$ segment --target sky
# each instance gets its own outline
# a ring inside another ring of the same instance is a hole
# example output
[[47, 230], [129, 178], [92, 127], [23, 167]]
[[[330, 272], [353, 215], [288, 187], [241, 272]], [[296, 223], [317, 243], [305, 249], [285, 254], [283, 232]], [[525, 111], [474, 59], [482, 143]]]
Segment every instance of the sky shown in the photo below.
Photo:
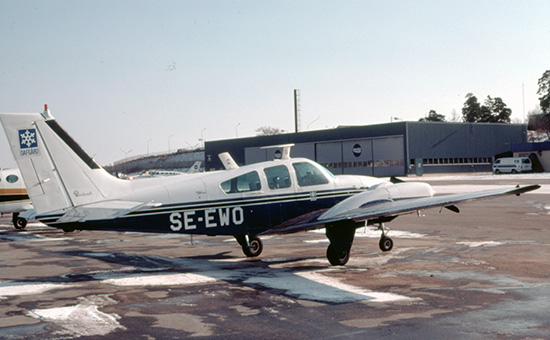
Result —
[[[500, 97], [512, 110], [512, 120], [520, 121], [539, 104], [537, 81], [550, 66], [550, 0], [486, 1], [397, 0], [381, 1], [166, 1], [0, 0], [0, 112], [41, 112], [47, 103], [52, 114], [80, 145], [103, 166], [126, 157], [199, 146], [202, 141], [254, 136], [259, 127], [268, 126], [294, 132], [294, 89], [300, 89], [300, 130], [316, 130], [345, 125], [365, 125], [387, 123], [394, 117], [415, 122], [433, 109], [447, 118], [460, 117], [467, 93], [473, 93], [481, 103], [487, 96]], [[4, 134], [0, 129], [0, 168], [16, 166]]]

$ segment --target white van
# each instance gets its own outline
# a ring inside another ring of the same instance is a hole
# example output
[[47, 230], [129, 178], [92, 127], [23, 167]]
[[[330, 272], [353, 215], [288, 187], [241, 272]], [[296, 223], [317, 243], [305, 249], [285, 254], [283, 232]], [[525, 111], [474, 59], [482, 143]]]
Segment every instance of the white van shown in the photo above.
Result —
[[493, 171], [495, 174], [506, 173], [511, 173], [532, 172], [532, 163], [530, 159], [526, 157], [510, 157], [508, 158], [501, 158], [496, 160], [492, 166]]

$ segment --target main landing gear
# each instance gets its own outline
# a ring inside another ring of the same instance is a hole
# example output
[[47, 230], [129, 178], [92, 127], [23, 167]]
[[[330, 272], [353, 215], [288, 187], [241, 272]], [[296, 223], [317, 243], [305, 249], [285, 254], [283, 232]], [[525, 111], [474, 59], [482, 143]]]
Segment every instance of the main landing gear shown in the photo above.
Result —
[[[355, 231], [358, 226], [354, 221], [342, 221], [326, 226], [326, 235], [330, 242], [326, 254], [327, 258], [331, 265], [338, 266], [342, 266], [346, 264], [350, 257], [350, 252], [354, 237]], [[379, 243], [380, 249], [384, 252], [390, 251], [393, 247], [393, 240], [386, 235], [388, 230], [383, 223], [379, 223], [378, 230], [381, 230], [382, 234]]]
[[385, 228], [384, 224], [380, 222], [378, 229], [382, 231], [382, 232], [379, 243], [379, 248], [384, 252], [390, 251], [393, 247], [393, 240], [389, 237], [386, 234], [389, 229]]
[[263, 249], [263, 244], [261, 240], [258, 236], [240, 235], [234, 237], [242, 248], [244, 254], [248, 257], [256, 257], [260, 255]]
[[15, 228], [19, 230], [23, 230], [26, 226], [27, 224], [27, 220], [19, 217], [19, 213], [13, 213], [12, 218], [12, 222]]
[[330, 264], [334, 266], [342, 266], [346, 264], [350, 257], [350, 252], [354, 237], [357, 225], [354, 221], [341, 221], [326, 226], [326, 235], [330, 242], [330, 243], [327, 249], [326, 256]]

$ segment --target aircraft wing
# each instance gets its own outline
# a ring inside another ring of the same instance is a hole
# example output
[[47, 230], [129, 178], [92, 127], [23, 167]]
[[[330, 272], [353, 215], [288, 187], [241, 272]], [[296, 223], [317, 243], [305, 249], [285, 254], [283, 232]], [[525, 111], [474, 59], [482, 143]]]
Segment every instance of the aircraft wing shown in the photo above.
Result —
[[57, 220], [56, 223], [81, 222], [96, 220], [111, 219], [123, 216], [144, 207], [150, 206], [149, 203], [134, 201], [111, 200], [107, 201], [103, 201], [77, 206], [70, 209]]
[[275, 228], [268, 230], [263, 234], [286, 233], [291, 233], [306, 230], [320, 228], [328, 224], [346, 220], [352, 220], [356, 222], [361, 222], [367, 220], [373, 220], [387, 217], [388, 221], [400, 215], [409, 214], [416, 211], [429, 208], [440, 207], [445, 207], [450, 210], [455, 212], [459, 212], [458, 208], [453, 205], [457, 203], [508, 195], [518, 195], [541, 188], [540, 185], [529, 185], [527, 186], [517, 186], [513, 188], [506, 188], [465, 193], [397, 200], [384, 200], [372, 202], [365, 201], [361, 203], [361, 196], [367, 192], [360, 193], [345, 200], [326, 210], [320, 210], [316, 212], [304, 215], [286, 222]]

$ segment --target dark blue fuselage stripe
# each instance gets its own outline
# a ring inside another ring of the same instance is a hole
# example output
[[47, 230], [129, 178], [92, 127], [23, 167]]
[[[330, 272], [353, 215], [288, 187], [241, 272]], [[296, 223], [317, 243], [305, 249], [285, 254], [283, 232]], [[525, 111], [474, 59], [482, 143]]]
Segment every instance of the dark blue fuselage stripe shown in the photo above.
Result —
[[[318, 197], [314, 200], [292, 197], [273, 203], [268, 203], [257, 200], [246, 199], [226, 201], [225, 205], [220, 201], [216, 208], [211, 205], [199, 206], [194, 206], [190, 204], [186, 206], [179, 205], [173, 207], [169, 210], [157, 211], [151, 210], [143, 212], [139, 212], [116, 219], [66, 223], [55, 223], [61, 215], [51, 216], [38, 216], [39, 221], [56, 227], [89, 230], [96, 229], [105, 230], [170, 233], [218, 235], [231, 235], [258, 234], [292, 219], [312, 212], [330, 208], [340, 201], [352, 195], [340, 193], [329, 197]], [[207, 216], [211, 217], [210, 223], [211, 227], [207, 227]], [[222, 216], [226, 217], [229, 223], [222, 222]], [[242, 223], [240, 214], [242, 214]]]

